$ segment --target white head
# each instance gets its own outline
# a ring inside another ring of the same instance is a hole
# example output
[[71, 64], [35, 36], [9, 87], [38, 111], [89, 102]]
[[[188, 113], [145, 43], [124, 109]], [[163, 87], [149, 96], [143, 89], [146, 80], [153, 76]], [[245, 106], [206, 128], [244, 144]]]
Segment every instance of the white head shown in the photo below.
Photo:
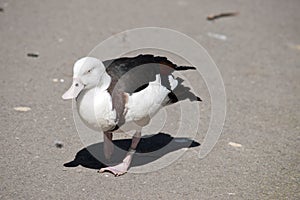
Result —
[[84, 57], [75, 62], [73, 69], [73, 82], [70, 88], [66, 91], [62, 97], [64, 99], [69, 99], [76, 98], [82, 90], [89, 89], [99, 86], [100, 88], [104, 90], [108, 88], [110, 84], [111, 80], [111, 77], [106, 73], [106, 69], [102, 62], [99, 59], [91, 57]]

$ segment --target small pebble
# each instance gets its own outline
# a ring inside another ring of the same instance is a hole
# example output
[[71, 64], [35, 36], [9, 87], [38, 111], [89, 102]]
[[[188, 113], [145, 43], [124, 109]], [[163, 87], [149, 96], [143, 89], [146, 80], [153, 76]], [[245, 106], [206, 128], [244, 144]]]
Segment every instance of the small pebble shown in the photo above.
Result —
[[54, 143], [57, 148], [62, 148], [63, 146], [63, 142], [59, 141], [55, 141]]
[[223, 41], [227, 40], [227, 36], [225, 35], [223, 35], [221, 34], [208, 32], [207, 34], [208, 36], [216, 39], [223, 40]]
[[242, 145], [238, 143], [233, 142], [229, 142], [228, 145], [235, 147], [242, 147]]
[[29, 57], [33, 57], [35, 58], [39, 57], [39, 54], [37, 53], [27, 53], [28, 58]]
[[55, 78], [51, 80], [54, 82], [58, 82], [58, 80], [59, 79]]
[[64, 79], [60, 79], [60, 82], [63, 83], [64, 81]]
[[289, 46], [294, 49], [296, 50], [300, 50], [300, 44], [297, 45], [296, 43], [296, 45], [292, 44], [289, 45]]
[[14, 107], [14, 110], [22, 112], [26, 112], [31, 110], [31, 108], [27, 107]]

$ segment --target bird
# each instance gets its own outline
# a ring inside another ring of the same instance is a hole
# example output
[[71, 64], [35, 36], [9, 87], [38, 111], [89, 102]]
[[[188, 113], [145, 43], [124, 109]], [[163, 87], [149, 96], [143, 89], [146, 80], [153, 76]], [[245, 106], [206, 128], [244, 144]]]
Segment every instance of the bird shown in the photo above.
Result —
[[197, 70], [192, 66], [179, 66], [170, 61], [167, 57], [157, 56], [150, 54], [141, 54], [134, 57], [123, 57], [103, 61], [94, 57], [83, 57], [76, 61], [73, 67], [73, 81], [71, 86], [61, 97], [66, 100], [75, 99], [77, 110], [82, 121], [90, 128], [104, 133], [103, 149], [105, 158], [109, 160], [114, 152], [113, 138], [113, 134], [127, 125], [131, 124], [130, 128], [134, 129], [131, 145], [125, 157], [121, 163], [113, 166], [104, 167], [98, 170], [102, 173], [106, 171], [110, 172], [116, 176], [120, 176], [127, 173], [141, 136], [142, 128], [148, 124], [153, 116], [163, 107], [177, 102], [188, 97], [192, 101], [202, 101], [201, 98], [190, 92], [190, 88], [186, 87], [182, 84], [183, 79], [174, 77], [173, 73], [176, 71], [189, 70]]

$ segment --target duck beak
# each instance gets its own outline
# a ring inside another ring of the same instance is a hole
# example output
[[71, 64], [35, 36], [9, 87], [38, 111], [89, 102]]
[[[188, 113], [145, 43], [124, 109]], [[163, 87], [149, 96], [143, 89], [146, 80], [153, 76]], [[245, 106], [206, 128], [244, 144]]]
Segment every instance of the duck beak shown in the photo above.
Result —
[[73, 82], [71, 86], [62, 96], [62, 97], [64, 100], [76, 98], [82, 90], [84, 88], [84, 84], [80, 81], [77, 79], [73, 79]]

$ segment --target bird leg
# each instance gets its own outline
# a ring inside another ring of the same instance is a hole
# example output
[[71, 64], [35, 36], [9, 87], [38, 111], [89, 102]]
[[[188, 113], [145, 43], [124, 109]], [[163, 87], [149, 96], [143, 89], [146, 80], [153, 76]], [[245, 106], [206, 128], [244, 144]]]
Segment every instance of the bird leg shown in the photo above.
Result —
[[140, 140], [141, 134], [140, 130], [139, 132], [138, 130], [134, 135], [132, 139], [131, 147], [126, 155], [126, 156], [120, 164], [113, 166], [109, 167], [101, 168], [98, 172], [102, 173], [106, 171], [108, 171], [112, 173], [116, 176], [118, 176], [122, 175], [126, 173], [130, 165], [137, 146]]
[[112, 154], [113, 154], [114, 148], [114, 146], [112, 142], [112, 132], [104, 132], [104, 147], [103, 145], [104, 150], [103, 148], [105, 158], [108, 160], [110, 159]]

